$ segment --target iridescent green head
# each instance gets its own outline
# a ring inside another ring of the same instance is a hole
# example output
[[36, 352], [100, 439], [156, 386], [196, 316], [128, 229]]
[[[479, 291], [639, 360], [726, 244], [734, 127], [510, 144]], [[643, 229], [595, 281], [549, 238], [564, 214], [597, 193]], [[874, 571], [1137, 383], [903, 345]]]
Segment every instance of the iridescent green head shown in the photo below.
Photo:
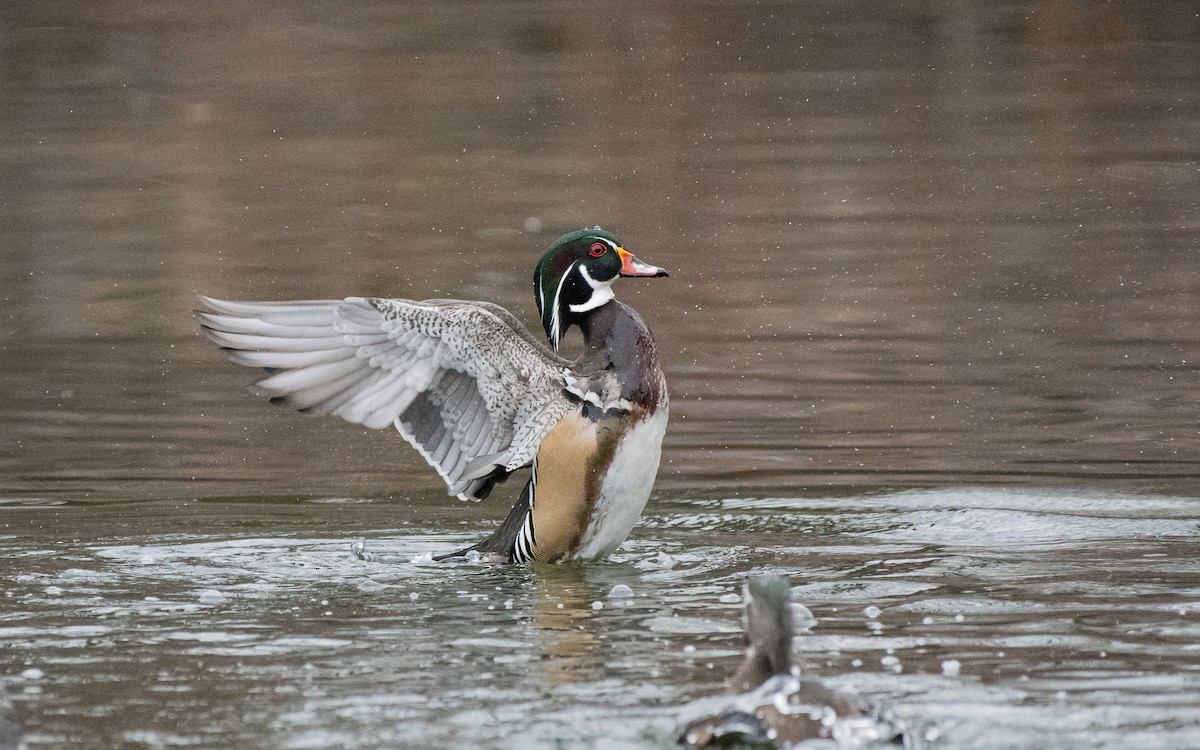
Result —
[[534, 290], [543, 326], [556, 352], [564, 335], [571, 325], [576, 324], [591, 311], [597, 309], [613, 299], [612, 283], [619, 277], [649, 277], [668, 276], [664, 269], [643, 263], [622, 247], [620, 241], [612, 234], [597, 227], [564, 234], [555, 241], [542, 257], [534, 270]]

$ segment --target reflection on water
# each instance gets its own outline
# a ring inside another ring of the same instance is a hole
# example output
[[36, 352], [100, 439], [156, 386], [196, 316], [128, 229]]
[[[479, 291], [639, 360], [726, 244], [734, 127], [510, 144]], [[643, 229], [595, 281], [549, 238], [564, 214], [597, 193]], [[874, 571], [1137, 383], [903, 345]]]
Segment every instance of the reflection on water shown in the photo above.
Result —
[[[26, 3], [0, 9], [0, 425], [0, 670], [37, 747], [206, 746], [489, 745], [517, 738], [542, 746], [655, 747], [671, 742], [675, 706], [716, 690], [738, 651], [738, 603], [723, 601], [755, 570], [787, 572], [820, 623], [799, 645], [822, 676], [938, 726], [949, 746], [1195, 746], [1195, 550], [1198, 461], [1200, 167], [1200, 33], [1191, 4], [1164, 0], [988, 2], [601, 5], [297, 3], [273, 7], [218, 3]], [[411, 565], [412, 555], [459, 546], [504, 514], [503, 502], [468, 507], [442, 499], [436, 476], [395, 436], [272, 410], [240, 389], [248, 381], [196, 333], [195, 294], [274, 299], [370, 294], [495, 300], [533, 323], [531, 265], [558, 230], [599, 223], [616, 231], [639, 256], [672, 272], [652, 290], [628, 279], [617, 289], [655, 328], [673, 396], [661, 481], [647, 520], [612, 563], [535, 570]], [[356, 559], [348, 544], [362, 535], [372, 556]], [[638, 596], [609, 599], [619, 583]]]

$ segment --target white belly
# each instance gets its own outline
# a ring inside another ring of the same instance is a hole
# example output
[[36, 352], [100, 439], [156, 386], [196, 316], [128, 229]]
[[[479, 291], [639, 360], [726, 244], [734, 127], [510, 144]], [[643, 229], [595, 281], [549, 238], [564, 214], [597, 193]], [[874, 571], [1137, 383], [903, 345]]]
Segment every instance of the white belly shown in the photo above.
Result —
[[611, 467], [604, 480], [589, 523], [578, 548], [572, 556], [576, 559], [592, 559], [606, 556], [616, 550], [632, 529], [645, 507], [655, 479], [660, 460], [662, 442], [668, 419], [668, 406], [664, 399], [656, 413], [635, 426], [626, 436], [617, 449]]

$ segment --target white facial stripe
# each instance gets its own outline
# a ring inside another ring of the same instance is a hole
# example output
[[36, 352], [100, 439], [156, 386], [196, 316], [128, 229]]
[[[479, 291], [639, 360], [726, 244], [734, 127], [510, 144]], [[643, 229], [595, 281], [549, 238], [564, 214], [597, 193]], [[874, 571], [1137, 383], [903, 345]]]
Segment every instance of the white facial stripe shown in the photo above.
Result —
[[544, 296], [544, 274], [539, 274], [538, 283], [537, 306], [538, 304], [539, 315], [544, 314], [544, 307], [545, 303]]
[[553, 302], [552, 325], [552, 342], [554, 350], [558, 351], [562, 333], [560, 319], [560, 306], [559, 302], [562, 289], [567, 279], [570, 275], [575, 266], [579, 264], [578, 260], [566, 269], [566, 271], [561, 278], [557, 288]]
[[603, 282], [595, 280], [588, 271], [586, 266], [580, 266], [580, 273], [593, 291], [589, 299], [584, 303], [577, 305], [570, 305], [569, 310], [573, 312], [585, 312], [599, 307], [615, 298], [615, 295], [611, 288], [614, 279]]

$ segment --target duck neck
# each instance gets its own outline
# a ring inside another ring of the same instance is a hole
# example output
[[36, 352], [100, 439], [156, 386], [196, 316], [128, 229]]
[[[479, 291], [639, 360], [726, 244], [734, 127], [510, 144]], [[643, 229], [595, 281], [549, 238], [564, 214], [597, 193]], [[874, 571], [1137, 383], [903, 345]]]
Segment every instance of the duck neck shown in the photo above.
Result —
[[621, 305], [614, 300], [606, 303], [590, 311], [579, 319], [578, 324], [583, 334], [586, 357], [591, 357], [608, 350], [616, 329]]
[[584, 338], [585, 349], [579, 364], [581, 370], [590, 373], [610, 371], [619, 383], [622, 398], [653, 411], [665, 397], [664, 384], [657, 353], [650, 330], [633, 309], [614, 299], [592, 311], [578, 321]]

